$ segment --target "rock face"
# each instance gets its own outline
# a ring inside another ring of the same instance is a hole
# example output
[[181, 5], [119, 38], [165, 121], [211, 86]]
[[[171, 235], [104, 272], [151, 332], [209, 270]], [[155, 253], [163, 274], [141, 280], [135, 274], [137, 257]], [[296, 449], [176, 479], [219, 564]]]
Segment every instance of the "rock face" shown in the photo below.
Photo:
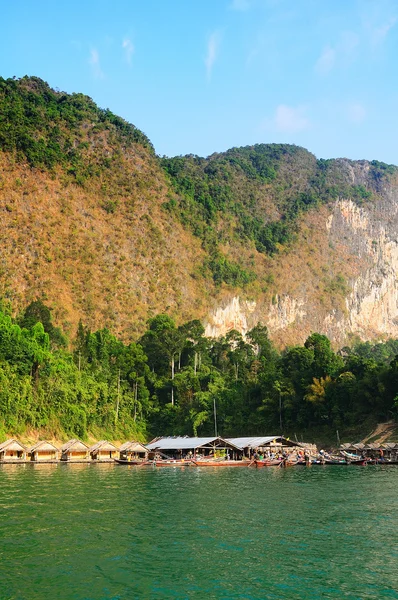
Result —
[[[329, 213], [323, 224], [323, 235], [330, 248], [338, 247], [338, 251], [349, 261], [356, 261], [356, 270], [346, 279], [340, 307], [323, 308], [314, 294], [307, 293], [308, 289], [304, 284], [301, 293], [287, 289], [282, 293], [273, 295], [272, 302], [247, 302], [238, 297], [233, 297], [208, 316], [206, 334], [210, 336], [224, 335], [228, 330], [234, 328], [244, 334], [259, 321], [268, 326], [271, 337], [278, 338], [281, 344], [287, 331], [294, 331], [293, 338], [294, 343], [302, 342], [312, 330], [327, 334], [336, 345], [343, 345], [353, 334], [364, 340], [398, 337], [398, 188], [391, 183], [380, 190], [377, 198], [358, 204], [349, 199], [340, 198], [329, 206]], [[366, 182], [367, 163], [357, 163], [350, 174], [355, 184]]]

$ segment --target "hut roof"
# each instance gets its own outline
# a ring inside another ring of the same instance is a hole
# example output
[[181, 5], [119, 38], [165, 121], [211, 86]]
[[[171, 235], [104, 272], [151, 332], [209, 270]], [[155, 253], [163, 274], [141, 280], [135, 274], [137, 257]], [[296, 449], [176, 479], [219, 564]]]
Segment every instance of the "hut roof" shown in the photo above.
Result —
[[59, 450], [55, 445], [50, 442], [42, 440], [38, 442], [29, 449], [30, 454], [31, 453], [39, 450], [44, 451], [57, 451]]
[[246, 448], [256, 448], [268, 445], [274, 442], [279, 445], [292, 446], [301, 446], [301, 444], [297, 442], [293, 442], [282, 436], [277, 436], [272, 436], [245, 437], [233, 438], [228, 438], [228, 441], [241, 449]]
[[393, 449], [398, 448], [398, 443], [394, 442], [386, 442], [382, 444], [381, 443], [381, 448], [386, 449]]
[[366, 448], [373, 450], [377, 450], [380, 449], [380, 444], [374, 443], [369, 443], [371, 444], [367, 444]]
[[91, 452], [100, 451], [98, 450], [107, 451], [117, 451], [117, 447], [113, 444], [112, 443], [105, 440], [103, 440], [99, 441], [90, 447], [89, 450]]
[[0, 444], [0, 451], [8, 450], [11, 451], [26, 451], [26, 447], [18, 441], [12, 438], [7, 440]]
[[351, 446], [353, 446], [351, 442], [347, 443], [344, 443], [340, 445], [340, 448], [343, 450], [347, 450], [351, 448], [353, 447]]
[[61, 449], [63, 453], [70, 451], [75, 451], [88, 450], [88, 446], [83, 442], [77, 439], [71, 439], [62, 446]]
[[359, 450], [365, 449], [365, 444], [363, 443], [357, 443], [352, 445], [352, 448], [354, 448], [358, 450]]
[[219, 447], [231, 447], [241, 451], [241, 448], [237, 446], [232, 442], [219, 437], [183, 437], [178, 436], [174, 437], [167, 437], [155, 439], [147, 445], [147, 450], [188, 450], [202, 448], [206, 447], [211, 448], [214, 446]]
[[140, 443], [136, 441], [128, 441], [123, 444], [119, 449], [121, 451], [127, 451], [139, 453], [145, 453], [148, 451], [146, 447]]

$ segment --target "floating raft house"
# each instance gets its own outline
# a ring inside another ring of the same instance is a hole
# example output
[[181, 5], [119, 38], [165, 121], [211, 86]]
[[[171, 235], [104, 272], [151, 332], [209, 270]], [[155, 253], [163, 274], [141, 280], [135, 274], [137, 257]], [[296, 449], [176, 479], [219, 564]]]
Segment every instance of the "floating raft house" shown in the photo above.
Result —
[[16, 462], [20, 461], [24, 461], [26, 458], [26, 452], [27, 450], [25, 446], [15, 439], [11, 438], [0, 444], [0, 461]]
[[55, 445], [50, 442], [46, 441], [39, 441], [33, 446], [28, 450], [28, 456], [31, 461], [38, 462], [42, 461], [47, 462], [57, 461], [59, 454], [59, 449]]
[[113, 444], [105, 440], [102, 440], [91, 446], [88, 450], [91, 460], [106, 462], [113, 461], [118, 451], [117, 447]]
[[61, 461], [86, 461], [88, 458], [88, 453], [89, 449], [87, 445], [83, 442], [77, 439], [73, 439], [64, 444], [61, 448]]
[[125, 460], [129, 458], [140, 459], [145, 460], [148, 455], [148, 449], [143, 445], [136, 441], [128, 441], [123, 444], [119, 449], [120, 459]]
[[282, 449], [296, 447], [300, 448], [304, 447], [300, 443], [291, 441], [281, 436], [253, 436], [255, 437], [250, 437], [228, 438], [227, 441], [242, 449], [246, 456], [250, 456], [254, 451], [269, 449], [275, 451], [282, 451]]
[[156, 438], [146, 445], [150, 453], [155, 453], [169, 457], [178, 459], [183, 457], [190, 453], [195, 457], [198, 453], [202, 456], [208, 456], [213, 455], [218, 451], [231, 451], [233, 459], [241, 458], [243, 453], [242, 449], [231, 442], [219, 437], [186, 437], [179, 436], [175, 437], [166, 437]]

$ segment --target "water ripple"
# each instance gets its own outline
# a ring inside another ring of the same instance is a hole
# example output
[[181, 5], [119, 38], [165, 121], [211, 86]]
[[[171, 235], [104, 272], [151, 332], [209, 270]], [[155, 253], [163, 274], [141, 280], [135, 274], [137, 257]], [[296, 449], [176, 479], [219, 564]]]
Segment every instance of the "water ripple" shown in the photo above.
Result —
[[162, 469], [116, 468], [112, 465], [40, 465], [34, 466], [0, 467], [0, 598], [6, 600], [41, 600], [54, 597], [60, 600], [192, 599], [309, 600], [322, 598], [339, 599], [398, 599], [398, 501], [397, 497], [398, 469], [393, 467], [285, 469]]

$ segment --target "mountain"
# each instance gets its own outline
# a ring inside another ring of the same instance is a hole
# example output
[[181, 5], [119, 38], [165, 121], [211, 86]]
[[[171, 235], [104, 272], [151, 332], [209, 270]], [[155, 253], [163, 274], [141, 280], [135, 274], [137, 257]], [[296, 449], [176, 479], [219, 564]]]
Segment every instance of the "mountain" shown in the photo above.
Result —
[[0, 296], [19, 312], [31, 301], [38, 298], [51, 308], [54, 322], [72, 338], [80, 320], [92, 329], [106, 327], [128, 341], [144, 331], [147, 318], [164, 311], [180, 322], [200, 317], [209, 335], [217, 336], [232, 328], [245, 332], [259, 322], [266, 324], [274, 341], [281, 346], [303, 342], [312, 330], [327, 334], [337, 347], [354, 340], [398, 336], [397, 247], [398, 168], [377, 161], [319, 160], [305, 149], [291, 145], [263, 144], [230, 150], [204, 158], [190, 155], [171, 158], [158, 158], [149, 139], [141, 131], [108, 110], [99, 109], [88, 96], [55, 91], [37, 77], [0, 80]]

